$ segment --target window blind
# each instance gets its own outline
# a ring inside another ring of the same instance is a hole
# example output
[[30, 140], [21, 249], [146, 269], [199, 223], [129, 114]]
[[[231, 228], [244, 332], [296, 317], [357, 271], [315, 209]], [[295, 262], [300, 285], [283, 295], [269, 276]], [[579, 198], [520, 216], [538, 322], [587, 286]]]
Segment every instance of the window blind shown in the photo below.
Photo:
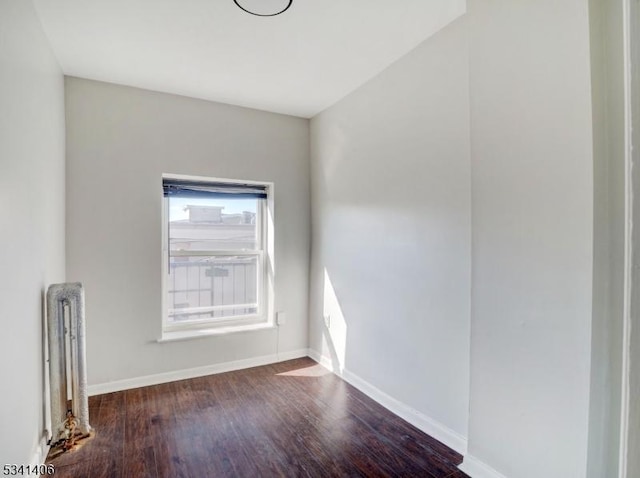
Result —
[[238, 199], [242, 198], [267, 199], [267, 187], [262, 185], [213, 182], [193, 181], [163, 178], [163, 194], [165, 197], [206, 198], [217, 198]]

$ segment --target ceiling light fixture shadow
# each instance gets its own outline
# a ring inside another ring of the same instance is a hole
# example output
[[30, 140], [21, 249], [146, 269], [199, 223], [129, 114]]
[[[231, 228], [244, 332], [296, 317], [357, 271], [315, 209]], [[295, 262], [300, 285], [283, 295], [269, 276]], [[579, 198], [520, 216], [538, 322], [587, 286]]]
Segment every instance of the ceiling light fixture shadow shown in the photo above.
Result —
[[242, 10], [250, 14], [255, 16], [266, 17], [271, 17], [279, 15], [283, 13], [289, 9], [292, 4], [293, 0], [288, 0], [288, 2], [284, 9], [274, 13], [268, 13], [266, 14], [253, 12], [246, 8], [242, 6], [239, 2], [239, 0], [233, 0], [236, 5]]

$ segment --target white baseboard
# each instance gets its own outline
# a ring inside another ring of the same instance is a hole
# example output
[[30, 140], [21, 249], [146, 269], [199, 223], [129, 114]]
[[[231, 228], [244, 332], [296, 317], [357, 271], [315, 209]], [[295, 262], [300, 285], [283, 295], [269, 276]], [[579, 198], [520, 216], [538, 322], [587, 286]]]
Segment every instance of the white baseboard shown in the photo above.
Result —
[[309, 356], [317, 362], [340, 377], [389, 410], [432, 437], [440, 441], [459, 453], [464, 455], [467, 451], [467, 439], [463, 436], [447, 427], [436, 420], [429, 417], [387, 394], [351, 372], [347, 370], [335, 370], [330, 359], [321, 355], [317, 351], [309, 349]]
[[[467, 454], [467, 438], [385, 393], [355, 374], [347, 370], [336, 370], [331, 360], [312, 349], [301, 349], [293, 351], [199, 367], [121, 380], [88, 386], [89, 395], [96, 395], [209, 375], [233, 371], [285, 361], [308, 356], [392, 412], [424, 432], [465, 456], [459, 469], [474, 478], [507, 478], [475, 457]], [[32, 458], [32, 464], [43, 464], [48, 452], [47, 437], [43, 437]]]
[[298, 350], [234, 361], [181, 370], [173, 371], [98, 384], [88, 385], [88, 392], [90, 396], [136, 388], [215, 374], [233, 371], [285, 361], [308, 356], [308, 349]]
[[462, 463], [458, 468], [465, 473], [474, 478], [506, 478], [505, 476], [472, 455], [466, 454]]
[[44, 464], [47, 456], [49, 452], [48, 437], [46, 431], [40, 439], [39, 443], [35, 445], [34, 451], [33, 451], [30, 463], [31, 466], [35, 466], [39, 465]]

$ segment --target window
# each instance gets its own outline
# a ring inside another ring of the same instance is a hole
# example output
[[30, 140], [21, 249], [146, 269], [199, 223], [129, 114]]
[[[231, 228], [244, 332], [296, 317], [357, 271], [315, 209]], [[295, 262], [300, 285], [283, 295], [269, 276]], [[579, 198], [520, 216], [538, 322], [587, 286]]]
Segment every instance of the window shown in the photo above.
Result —
[[267, 292], [268, 286], [267, 274], [268, 200], [271, 188], [270, 184], [178, 176], [163, 176], [164, 213], [164, 315], [163, 332], [237, 327], [241, 328], [269, 323]]

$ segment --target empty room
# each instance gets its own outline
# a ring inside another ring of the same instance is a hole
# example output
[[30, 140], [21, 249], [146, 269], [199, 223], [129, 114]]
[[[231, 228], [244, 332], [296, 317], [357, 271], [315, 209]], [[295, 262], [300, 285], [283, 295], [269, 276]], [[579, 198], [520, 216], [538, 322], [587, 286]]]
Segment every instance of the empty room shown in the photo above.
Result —
[[115, 477], [245, 477], [640, 478], [640, 237], [640, 168], [640, 6], [636, 0], [321, 0], [0, 0], [0, 204], [2, 227], [0, 298], [3, 332], [0, 336], [0, 476]]

